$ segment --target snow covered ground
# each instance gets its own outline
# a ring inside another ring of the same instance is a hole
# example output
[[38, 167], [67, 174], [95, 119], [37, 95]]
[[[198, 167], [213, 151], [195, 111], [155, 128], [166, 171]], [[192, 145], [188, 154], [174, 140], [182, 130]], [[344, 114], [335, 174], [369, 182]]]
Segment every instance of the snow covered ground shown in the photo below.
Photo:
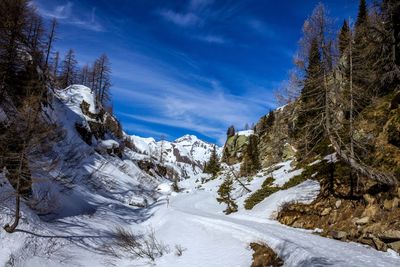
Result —
[[[253, 252], [249, 249], [249, 243], [255, 241], [267, 243], [285, 262], [285, 266], [392, 266], [400, 266], [400, 257], [391, 252], [379, 252], [369, 247], [354, 243], [347, 243], [321, 237], [306, 230], [290, 228], [270, 219], [271, 215], [278, 210], [283, 201], [310, 201], [317, 195], [319, 187], [317, 182], [309, 180], [293, 188], [275, 193], [257, 205], [250, 211], [243, 210], [242, 204], [247, 195], [238, 198], [239, 212], [227, 216], [222, 212], [225, 207], [216, 201], [217, 191], [222, 180], [216, 179], [201, 185], [201, 178], [205, 178], [204, 173], [180, 182], [181, 193], [172, 193], [168, 183], [161, 183], [156, 190], [160, 196], [158, 200], [147, 208], [136, 208], [120, 201], [112, 200], [108, 197], [91, 195], [90, 205], [94, 210], [86, 214], [72, 215], [45, 223], [30, 213], [31, 218], [22, 223], [21, 228], [36, 234], [27, 234], [22, 231], [11, 235], [0, 232], [0, 264], [12, 263], [16, 266], [172, 266], [213, 266], [235, 266], [240, 267], [250, 266]], [[132, 259], [129, 254], [120, 254], [118, 258], [111, 255], [103, 249], [111, 242], [112, 232], [117, 226], [137, 232], [144, 232], [154, 228], [156, 237], [170, 248], [168, 253], [152, 262], [144, 259]], [[284, 162], [272, 173], [278, 182], [294, 174], [289, 162]], [[248, 186], [256, 191], [266, 176], [258, 176]], [[178, 257], [176, 247], [180, 247], [183, 252]]]
[[[171, 195], [169, 205], [165, 204], [157, 207], [154, 216], [144, 223], [157, 229], [156, 234], [170, 245], [179, 244], [186, 249], [181, 257], [171, 254], [157, 260], [156, 266], [250, 266], [252, 253], [248, 245], [255, 241], [264, 242], [274, 249], [285, 262], [285, 266], [400, 266], [400, 257], [393, 251], [385, 253], [356, 243], [348, 243], [325, 238], [314, 234], [310, 231], [290, 228], [268, 218], [277, 211], [282, 203], [288, 201], [296, 201], [309, 202], [318, 194], [319, 186], [317, 182], [309, 180], [295, 187], [275, 193], [257, 205], [250, 211], [243, 210], [239, 200], [239, 212], [229, 215], [223, 213], [224, 208], [223, 204], [219, 205], [216, 200], [218, 186], [222, 181], [215, 180], [203, 185], [201, 191], [195, 188], [199, 186], [191, 180], [180, 183], [185, 189], [182, 193]], [[287, 162], [282, 164], [282, 168], [274, 172], [277, 179], [284, 178], [291, 172], [287, 169], [291, 163]], [[256, 178], [250, 186], [259, 183]], [[258, 180], [265, 180], [261, 176]], [[287, 172], [282, 171], [286, 167]]]

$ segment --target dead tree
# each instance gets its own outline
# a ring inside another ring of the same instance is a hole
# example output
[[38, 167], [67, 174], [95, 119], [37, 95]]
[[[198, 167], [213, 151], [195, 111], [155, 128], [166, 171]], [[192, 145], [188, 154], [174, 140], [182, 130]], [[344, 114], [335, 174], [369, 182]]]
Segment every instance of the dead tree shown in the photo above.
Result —
[[54, 139], [56, 135], [55, 126], [50, 123], [42, 116], [41, 105], [41, 97], [36, 95], [31, 95], [24, 100], [21, 108], [19, 109], [10, 123], [0, 141], [6, 149], [3, 158], [4, 163], [8, 173], [6, 176], [15, 190], [15, 209], [13, 222], [4, 226], [5, 231], [12, 234], [18, 226], [21, 216], [20, 212], [21, 200], [24, 198], [28, 198], [31, 194], [33, 180], [30, 169], [30, 163], [32, 159], [38, 157], [51, 149]]
[[248, 193], [253, 192], [241, 181], [239, 176], [233, 167], [230, 167], [228, 174], [231, 174], [234, 180], [238, 182], [242, 188], [244, 188]]
[[57, 22], [55, 18], [52, 21], [52, 23], [50, 33], [48, 39], [46, 53], [45, 65], [45, 69], [47, 69], [49, 60], [49, 56], [50, 56], [53, 43], [55, 39], [55, 31], [57, 26]]

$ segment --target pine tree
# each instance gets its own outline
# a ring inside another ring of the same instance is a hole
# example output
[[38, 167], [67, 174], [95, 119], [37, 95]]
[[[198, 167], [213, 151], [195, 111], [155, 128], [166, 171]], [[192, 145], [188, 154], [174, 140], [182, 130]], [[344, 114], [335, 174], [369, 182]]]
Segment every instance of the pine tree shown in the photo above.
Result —
[[382, 94], [393, 91], [400, 82], [400, 2], [395, 0], [384, 0], [381, 5], [381, 11], [378, 19], [372, 26], [371, 37], [374, 41], [370, 53], [370, 58], [373, 63], [374, 71], [377, 74], [374, 82], [374, 86], [379, 89], [379, 93]]
[[[321, 86], [322, 66], [320, 50], [317, 38], [314, 38], [311, 43], [309, 54], [308, 63], [304, 85], [303, 89], [301, 93], [301, 99], [304, 104], [304, 108], [306, 113], [316, 113], [318, 108], [319, 104], [323, 98], [319, 96], [319, 91], [321, 91]], [[315, 98], [318, 97], [318, 99]]]
[[246, 148], [245, 154], [243, 158], [243, 163], [242, 161], [240, 172], [242, 176], [246, 176], [253, 175], [261, 168], [261, 164], [259, 158], [258, 143], [258, 139], [256, 135], [250, 135], [249, 138], [249, 142]]
[[207, 173], [212, 174], [213, 177], [216, 177], [220, 170], [220, 165], [218, 156], [216, 150], [216, 146], [214, 146], [209, 161], [205, 164], [204, 173]]
[[353, 61], [353, 76], [355, 95], [359, 97], [355, 101], [356, 110], [360, 110], [370, 103], [370, 101], [376, 90], [373, 85], [373, 80], [375, 79], [375, 75], [373, 71], [374, 60], [369, 56], [371, 48], [370, 44], [372, 40], [371, 39], [370, 23], [366, 4], [365, 0], [360, 0], [359, 9], [354, 31]]
[[318, 39], [314, 38], [311, 43], [308, 60], [308, 64], [303, 88], [300, 96], [301, 102], [301, 109], [298, 117], [296, 126], [297, 128], [296, 135], [303, 138], [303, 142], [304, 147], [300, 148], [306, 155], [322, 140], [325, 131], [323, 126], [325, 115], [326, 117], [325, 111], [326, 93], [323, 86], [324, 82], [323, 69], [319, 44]]
[[360, 0], [359, 5], [357, 18], [356, 23], [356, 28], [359, 27], [360, 27], [366, 24], [368, 19], [368, 11], [367, 7], [366, 0]]
[[227, 138], [231, 137], [235, 135], [235, 129], [233, 125], [229, 127], [227, 131]]
[[232, 178], [228, 175], [223, 182], [218, 190], [218, 194], [217, 201], [220, 203], [225, 203], [228, 207], [223, 211], [227, 214], [229, 214], [237, 211], [238, 206], [237, 205], [234, 201], [231, 195], [231, 193], [233, 186], [233, 182]]
[[343, 25], [340, 32], [339, 37], [338, 45], [339, 47], [339, 51], [341, 56], [343, 55], [346, 49], [349, 45], [350, 37], [350, 29], [347, 20], [344, 20]]
[[269, 113], [261, 118], [259, 123], [255, 126], [256, 132], [260, 137], [262, 135], [266, 132], [270, 130], [271, 130], [275, 120], [275, 114], [273, 110], [270, 110]]

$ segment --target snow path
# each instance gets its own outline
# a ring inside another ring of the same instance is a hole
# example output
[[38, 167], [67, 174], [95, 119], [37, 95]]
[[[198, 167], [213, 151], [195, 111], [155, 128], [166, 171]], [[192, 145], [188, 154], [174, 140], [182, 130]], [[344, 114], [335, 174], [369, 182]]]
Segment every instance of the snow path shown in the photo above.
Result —
[[172, 240], [178, 244], [182, 244], [187, 250], [181, 258], [170, 254], [157, 260], [157, 266], [250, 266], [252, 252], [248, 247], [249, 243], [255, 241], [265, 242], [278, 253], [285, 262], [285, 266], [383, 266], [400, 266], [400, 259], [387, 253], [380, 252], [368, 247], [359, 244], [342, 242], [321, 237], [305, 230], [292, 228], [282, 225], [275, 221], [265, 219], [262, 223], [259, 217], [247, 217], [231, 215], [227, 216], [215, 209], [218, 205], [211, 191], [199, 191], [189, 194], [179, 194], [171, 198], [169, 207], [163, 205], [157, 210], [155, 216], [147, 223], [156, 229], [158, 237], [173, 246]]

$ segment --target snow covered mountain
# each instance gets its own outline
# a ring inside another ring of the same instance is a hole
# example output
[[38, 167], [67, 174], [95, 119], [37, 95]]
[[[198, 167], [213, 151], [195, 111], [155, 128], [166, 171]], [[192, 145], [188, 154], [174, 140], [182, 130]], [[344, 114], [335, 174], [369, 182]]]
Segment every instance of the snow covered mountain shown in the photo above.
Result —
[[[174, 170], [178, 174], [180, 178], [188, 178], [202, 172], [204, 164], [208, 161], [210, 157], [215, 145], [209, 143], [201, 140], [193, 135], [186, 135], [179, 138], [172, 142], [163, 140], [157, 141], [153, 138], [145, 138], [133, 135], [127, 137], [134, 143], [136, 154], [131, 156], [136, 159], [147, 160], [153, 160], [153, 161], [168, 167]], [[222, 148], [216, 146], [216, 151], [218, 155], [222, 155]]]
[[[161, 178], [176, 179], [181, 179], [190, 177], [191, 175], [201, 173], [205, 162], [209, 159], [214, 147], [214, 145], [201, 140], [193, 135], [186, 135], [172, 142], [166, 141], [157, 141], [151, 137], [146, 138], [133, 135], [129, 135], [122, 131], [122, 128], [113, 116], [95, 106], [94, 97], [90, 89], [84, 86], [74, 85], [58, 93], [59, 98], [78, 118], [64, 118], [61, 124], [69, 126], [68, 129], [74, 131], [74, 133], [77, 129], [83, 139], [98, 152], [103, 153], [109, 150], [133, 161], [148, 174]], [[216, 147], [217, 153], [221, 155], [221, 148]], [[55, 117], [61, 117], [64, 112]]]

